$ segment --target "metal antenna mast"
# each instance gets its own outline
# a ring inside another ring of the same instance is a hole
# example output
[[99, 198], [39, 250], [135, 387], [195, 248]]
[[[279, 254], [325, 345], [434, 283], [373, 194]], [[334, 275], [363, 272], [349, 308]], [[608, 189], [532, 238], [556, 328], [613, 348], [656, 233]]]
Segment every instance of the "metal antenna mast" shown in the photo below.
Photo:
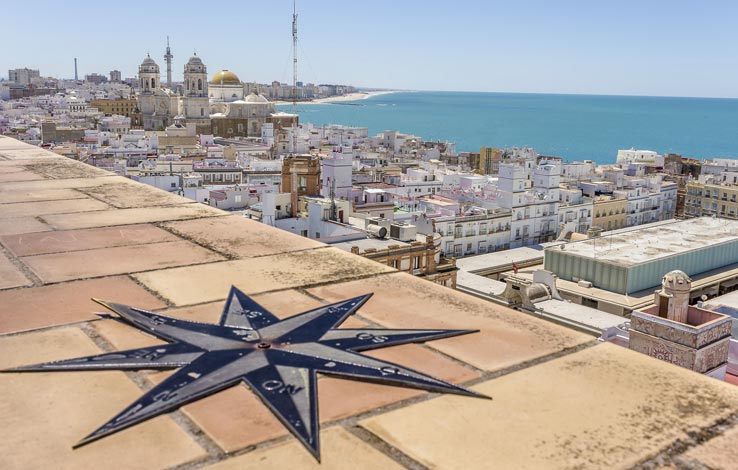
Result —
[[[296, 4], [296, 0], [293, 0], [293, 18], [292, 27], [293, 49], [293, 73], [292, 96], [292, 111], [294, 115], [297, 115], [297, 42], [297, 23]], [[292, 128], [292, 155], [296, 154], [296, 142], [297, 138], [296, 134], [297, 128], [296, 122], [293, 119]]]
[[296, 4], [296, 0], [293, 0], [293, 16], [292, 27], [293, 49], [293, 87], [292, 91], [293, 105], [293, 114], [297, 112], [296, 106], [297, 100], [297, 23]]
[[172, 68], [171, 68], [173, 56], [171, 52], [169, 41], [169, 36], [167, 36], [167, 45], [166, 52], [164, 56], [167, 67], [167, 88], [172, 89]]

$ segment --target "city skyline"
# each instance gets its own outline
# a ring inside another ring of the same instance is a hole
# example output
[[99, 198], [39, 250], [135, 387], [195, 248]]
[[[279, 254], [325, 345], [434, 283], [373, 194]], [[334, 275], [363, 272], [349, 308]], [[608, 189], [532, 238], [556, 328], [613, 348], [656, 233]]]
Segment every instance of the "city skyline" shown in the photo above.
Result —
[[[342, 83], [365, 87], [424, 90], [722, 97], [737, 97], [738, 63], [729, 47], [738, 38], [729, 21], [738, 13], [738, 6], [724, 0], [699, 5], [684, 1], [622, 2], [617, 5], [582, 5], [572, 0], [550, 4], [536, 0], [522, 5], [468, 1], [449, 6], [440, 2], [372, 2], [371, 7], [351, 2], [325, 1], [298, 4], [298, 79], [307, 83]], [[292, 56], [291, 29], [292, 1], [282, 0], [266, 12], [254, 5], [225, 2], [207, 6], [191, 1], [178, 2], [176, 9], [158, 4], [134, 2], [130, 7], [110, 12], [87, 8], [56, 11], [56, 3], [42, 1], [39, 6], [55, 13], [33, 19], [35, 28], [31, 36], [22, 21], [7, 25], [9, 37], [23, 38], [12, 50], [6, 50], [1, 64], [4, 76], [8, 69], [27, 67], [40, 70], [43, 76], [73, 78], [75, 57], [79, 58], [79, 76], [121, 70], [124, 78], [133, 77], [147, 52], [163, 69], [167, 35], [172, 39], [174, 81], [181, 81], [183, 65], [196, 50], [211, 74], [220, 69], [232, 69], [244, 82], [292, 82]], [[57, 28], [60, 21], [85, 26], [67, 31]], [[123, 30], [111, 30], [111, 24], [127, 25]]]

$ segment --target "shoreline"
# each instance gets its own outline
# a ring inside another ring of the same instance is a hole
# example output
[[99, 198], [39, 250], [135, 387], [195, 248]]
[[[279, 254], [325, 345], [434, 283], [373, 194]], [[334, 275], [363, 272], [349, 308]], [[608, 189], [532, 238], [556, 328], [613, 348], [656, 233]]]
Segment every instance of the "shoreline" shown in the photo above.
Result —
[[[367, 99], [373, 96], [376, 96], [400, 92], [397, 90], [386, 90], [383, 91], [356, 92], [338, 96], [334, 96], [323, 98], [319, 98], [308, 101], [298, 101], [297, 105], [323, 104], [328, 103], [350, 101], [357, 101]], [[292, 101], [279, 100], [272, 102], [276, 105], [291, 105]]]

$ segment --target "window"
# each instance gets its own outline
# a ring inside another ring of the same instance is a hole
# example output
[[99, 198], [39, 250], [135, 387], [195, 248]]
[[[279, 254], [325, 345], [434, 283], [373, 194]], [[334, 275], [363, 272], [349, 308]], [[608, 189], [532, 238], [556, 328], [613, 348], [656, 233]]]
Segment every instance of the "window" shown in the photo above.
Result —
[[202, 79], [198, 79], [198, 90], [202, 90]]
[[307, 237], [308, 235], [308, 231], [306, 230], [301, 230], [301, 234], [303, 237]]
[[415, 256], [413, 259], [413, 269], [420, 269], [420, 258], [419, 256]]
[[321, 238], [320, 237], [320, 232], [316, 232], [315, 237], [317, 239]]
[[397, 259], [394, 259], [390, 261], [390, 266], [393, 268], [397, 269], [398, 267], [398, 263]]
[[172, 182], [170, 187], [172, 188], [176, 188], [176, 183]]

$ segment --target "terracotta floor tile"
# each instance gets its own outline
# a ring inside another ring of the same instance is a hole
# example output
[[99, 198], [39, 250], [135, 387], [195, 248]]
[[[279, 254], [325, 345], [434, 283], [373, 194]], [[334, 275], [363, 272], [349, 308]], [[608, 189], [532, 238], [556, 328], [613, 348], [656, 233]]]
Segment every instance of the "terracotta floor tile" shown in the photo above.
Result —
[[27, 289], [14, 289], [0, 292], [0, 333], [10, 333], [89, 320], [98, 318], [92, 312], [102, 312], [104, 308], [90, 300], [92, 297], [136, 306], [147, 309], [163, 308], [165, 304], [126, 277], [117, 276], [108, 278], [73, 282]]
[[145, 285], [179, 306], [225, 299], [232, 283], [248, 294], [299, 287], [313, 284], [336, 281], [347, 278], [390, 272], [395, 271], [387, 266], [332, 248], [323, 248], [307, 251], [197, 266], [164, 270], [134, 275]]
[[290, 441], [268, 448], [259, 450], [234, 458], [229, 459], [207, 468], [209, 470], [247, 470], [286, 469], [345, 470], [347, 468], [354, 470], [399, 470], [403, 467], [340, 427], [332, 427], [321, 431], [321, 463], [317, 462], [298, 442]]
[[[142, 391], [121, 372], [73, 372], [0, 374], [0, 414], [3, 424], [0, 428], [0, 445], [3, 449], [2, 466], [4, 470], [22, 470], [47, 469], [72, 470], [102, 468], [157, 469], [179, 465], [204, 456], [206, 452], [168, 417], [160, 417], [74, 450], [72, 445], [104, 423], [140, 395]], [[64, 328], [24, 335], [0, 337], [0, 368], [95, 354], [101, 352], [88, 337], [77, 328]]]
[[46, 283], [58, 282], [86, 278], [128, 273], [186, 265], [219, 261], [225, 258], [211, 251], [186, 241], [167, 242], [126, 246], [32, 256], [20, 258], [32, 271]]
[[[426, 392], [412, 389], [374, 384], [336, 378], [324, 378], [321, 383], [323, 390], [320, 396], [321, 421], [332, 421], [376, 409], [404, 399], [419, 395]], [[440, 355], [418, 345], [408, 344], [372, 351], [367, 351], [362, 354], [402, 365], [431, 376], [450, 382], [459, 384], [478, 378], [478, 374]]]
[[0, 149], [0, 157], [11, 160], [17, 165], [24, 163], [26, 161], [34, 163], [40, 160], [55, 160], [60, 157], [56, 155], [52, 155], [46, 150], [38, 147], [34, 148], [28, 148], [28, 144], [26, 144], [16, 141], [19, 145], [12, 147], [7, 147], [3, 149]]
[[77, 199], [73, 200], [44, 201], [34, 202], [12, 203], [0, 205], [0, 214], [4, 217], [13, 217], [28, 216], [32, 217], [50, 214], [58, 214], [75, 213], [93, 211], [100, 211], [110, 208], [105, 203], [91, 199], [86, 199], [82, 200]]
[[124, 178], [115, 176], [100, 176], [102, 177], [87, 178], [51, 179], [28, 181], [7, 182], [0, 186], [0, 192], [7, 192], [30, 191], [54, 189], [73, 189], [101, 185], [111, 183]]
[[183, 204], [176, 206], [166, 207], [119, 209], [85, 213], [43, 216], [44, 221], [59, 230], [65, 230], [111, 226], [146, 223], [226, 215], [224, 212], [199, 204]]
[[40, 180], [44, 179], [44, 177], [35, 173], [27, 171], [18, 171], [20, 172], [4, 173], [0, 173], [0, 183], [4, 182], [17, 181], [23, 181]]
[[25, 163], [23, 165], [27, 170], [47, 178], [54, 179], [87, 178], [104, 177], [114, 175], [112, 173], [81, 162], [64, 157], [59, 157], [53, 160], [42, 160]]
[[194, 203], [194, 201], [177, 195], [160, 190], [148, 185], [130, 180], [126, 180], [115, 184], [107, 184], [99, 186], [84, 188], [81, 191], [95, 198], [103, 201], [115, 207], [120, 208], [151, 207], [163, 205], [184, 204]]
[[203, 219], [166, 223], [166, 227], [191, 239], [204, 242], [217, 251], [225, 253], [238, 258], [245, 258], [297, 251], [326, 246], [321, 243], [239, 216]]
[[0, 289], [4, 289], [25, 286], [32, 285], [31, 281], [25, 277], [21, 271], [4, 255], [0, 252]]
[[[88, 199], [86, 195], [73, 189], [49, 189], [45, 190], [25, 190], [0, 192], [0, 204], [42, 201], [53, 201], [79, 199]], [[0, 213], [2, 213], [2, 209], [0, 206]]]
[[[9, 162], [0, 160], [0, 174], [7, 174], [21, 172], [26, 171], [24, 167], [14, 162]], [[6, 166], [2, 163], [12, 163], [13, 166]]]
[[[53, 229], [46, 224], [33, 217], [8, 217], [0, 216], [0, 236], [38, 232], [45, 232], [50, 231]], [[2, 207], [0, 207], [0, 215], [2, 215]]]
[[310, 292], [328, 301], [335, 301], [348, 297], [374, 291], [374, 296], [361, 308], [358, 314], [391, 328], [417, 328], [480, 329], [477, 333], [431, 342], [431, 346], [463, 361], [485, 370], [494, 371], [592, 341], [592, 337], [530, 316], [403, 273], [340, 284], [332, 284], [311, 289]]
[[626, 469], [662, 450], [676, 439], [688, 439], [687, 433], [734, 413], [738, 408], [738, 388], [612, 344], [605, 343], [551, 361], [517, 371], [475, 386], [474, 390], [492, 396], [492, 401], [447, 395], [363, 420], [361, 425], [411, 457], [432, 468], [455, 469], [483, 468], [546, 469]]
[[685, 455], [686, 457], [696, 459], [713, 470], [734, 470], [738, 469], [738, 427], [735, 426], [722, 434], [707, 441], [694, 448], [690, 449]]
[[43, 254], [121, 246], [144, 244], [180, 240], [179, 238], [167, 232], [152, 225], [142, 224], [112, 227], [66, 231], [55, 231], [51, 233], [41, 233], [25, 234], [1, 237], [0, 242], [17, 256], [29, 256]]
[[[244, 385], [239, 385], [185, 406], [182, 410], [227, 453], [285, 435], [289, 433], [257, 397]], [[320, 422], [327, 422], [373, 410], [426, 392], [385, 385], [322, 376], [318, 379]], [[476, 374], [436, 354], [416, 345], [404, 345], [384, 350], [367, 352], [367, 355], [398, 363], [451, 382], [463, 382], [476, 378]], [[151, 377], [156, 382], [163, 380], [167, 375], [160, 373]]]

